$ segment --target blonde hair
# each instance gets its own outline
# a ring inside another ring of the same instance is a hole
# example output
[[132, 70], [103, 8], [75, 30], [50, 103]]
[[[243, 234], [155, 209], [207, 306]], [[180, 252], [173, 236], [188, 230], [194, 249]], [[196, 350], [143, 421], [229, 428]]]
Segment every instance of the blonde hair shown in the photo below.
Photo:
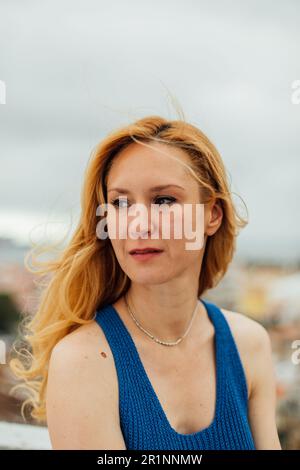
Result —
[[[41, 279], [46, 278], [41, 294], [37, 310], [35, 314], [24, 319], [22, 323], [24, 330], [25, 347], [19, 350], [15, 347], [16, 357], [12, 357], [9, 364], [15, 375], [23, 381], [12, 389], [24, 387], [29, 395], [23, 402], [21, 410], [23, 418], [26, 405], [30, 406], [30, 416], [40, 422], [46, 421], [46, 409], [45, 400], [49, 361], [52, 350], [58, 341], [83, 324], [93, 321], [96, 309], [114, 302], [126, 293], [130, 285], [130, 280], [118, 263], [109, 238], [104, 240], [97, 237], [96, 230], [97, 221], [95, 216], [98, 205], [107, 202], [106, 187], [107, 177], [112, 163], [118, 152], [134, 142], [146, 145], [153, 140], [184, 149], [190, 157], [189, 169], [198, 181], [206, 202], [215, 198], [222, 205], [223, 217], [221, 225], [215, 234], [207, 238], [200, 276], [198, 293], [199, 297], [207, 290], [215, 286], [224, 275], [234, 254], [236, 237], [240, 228], [246, 225], [247, 221], [240, 216], [235, 209], [225, 169], [221, 158], [216, 148], [198, 128], [182, 119], [171, 121], [158, 116], [148, 116], [108, 134], [93, 150], [85, 175], [81, 196], [81, 212], [78, 225], [69, 243], [55, 260], [33, 264], [40, 267], [34, 271]], [[27, 261], [35, 250], [31, 250], [26, 257]]]

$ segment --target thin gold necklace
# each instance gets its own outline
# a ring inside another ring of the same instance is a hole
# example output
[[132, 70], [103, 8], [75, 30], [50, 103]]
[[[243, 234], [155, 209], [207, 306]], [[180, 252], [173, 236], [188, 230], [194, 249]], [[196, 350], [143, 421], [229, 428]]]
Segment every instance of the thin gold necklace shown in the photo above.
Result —
[[174, 346], [180, 343], [183, 339], [188, 333], [192, 325], [193, 320], [196, 314], [198, 306], [199, 306], [199, 302], [198, 300], [189, 325], [183, 336], [179, 337], [175, 342], [166, 342], [159, 339], [155, 337], [149, 332], [142, 327], [134, 315], [128, 303], [127, 298], [127, 292], [124, 296], [124, 301], [125, 299], [126, 306], [132, 318], [138, 327], [153, 340], [158, 343], [167, 346]]

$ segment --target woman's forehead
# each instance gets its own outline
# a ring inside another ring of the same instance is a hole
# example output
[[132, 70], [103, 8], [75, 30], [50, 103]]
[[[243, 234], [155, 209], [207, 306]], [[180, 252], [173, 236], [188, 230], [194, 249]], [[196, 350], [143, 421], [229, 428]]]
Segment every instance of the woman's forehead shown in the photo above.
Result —
[[190, 173], [188, 169], [190, 162], [189, 156], [181, 149], [175, 148], [166, 148], [166, 145], [154, 149], [145, 147], [137, 144], [131, 144], [132, 148], [126, 148], [116, 155], [108, 175], [108, 185], [114, 181], [114, 185], [121, 186], [124, 181], [131, 179], [142, 178], [149, 185], [167, 184], [172, 183], [183, 186], [190, 183]]

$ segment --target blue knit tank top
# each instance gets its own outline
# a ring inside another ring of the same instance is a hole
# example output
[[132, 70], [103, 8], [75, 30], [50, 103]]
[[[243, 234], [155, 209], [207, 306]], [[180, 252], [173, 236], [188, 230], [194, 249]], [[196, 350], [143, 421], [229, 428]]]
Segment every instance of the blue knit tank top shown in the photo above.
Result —
[[238, 350], [229, 325], [222, 311], [213, 303], [199, 298], [205, 307], [215, 330], [214, 342], [216, 363], [216, 395], [215, 414], [213, 420], [209, 426], [197, 432], [186, 434], [181, 434], [174, 430], [170, 424], [144, 367], [132, 337], [116, 309], [110, 304], [96, 311], [95, 319], [102, 329], [112, 351], [118, 379], [119, 391], [119, 412], [121, 429], [127, 450], [254, 450], [255, 446], [248, 419], [248, 408], [247, 385], [245, 374]]

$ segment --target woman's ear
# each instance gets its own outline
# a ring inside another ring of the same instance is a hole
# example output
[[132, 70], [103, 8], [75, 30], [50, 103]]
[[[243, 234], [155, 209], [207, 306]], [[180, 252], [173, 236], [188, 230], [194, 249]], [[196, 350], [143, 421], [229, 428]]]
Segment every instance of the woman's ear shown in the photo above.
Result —
[[208, 213], [208, 217], [206, 225], [206, 229], [205, 231], [208, 236], [210, 236], [216, 233], [220, 226], [222, 222], [223, 215], [223, 211], [221, 205], [219, 201], [216, 201], [210, 205], [209, 206]]

